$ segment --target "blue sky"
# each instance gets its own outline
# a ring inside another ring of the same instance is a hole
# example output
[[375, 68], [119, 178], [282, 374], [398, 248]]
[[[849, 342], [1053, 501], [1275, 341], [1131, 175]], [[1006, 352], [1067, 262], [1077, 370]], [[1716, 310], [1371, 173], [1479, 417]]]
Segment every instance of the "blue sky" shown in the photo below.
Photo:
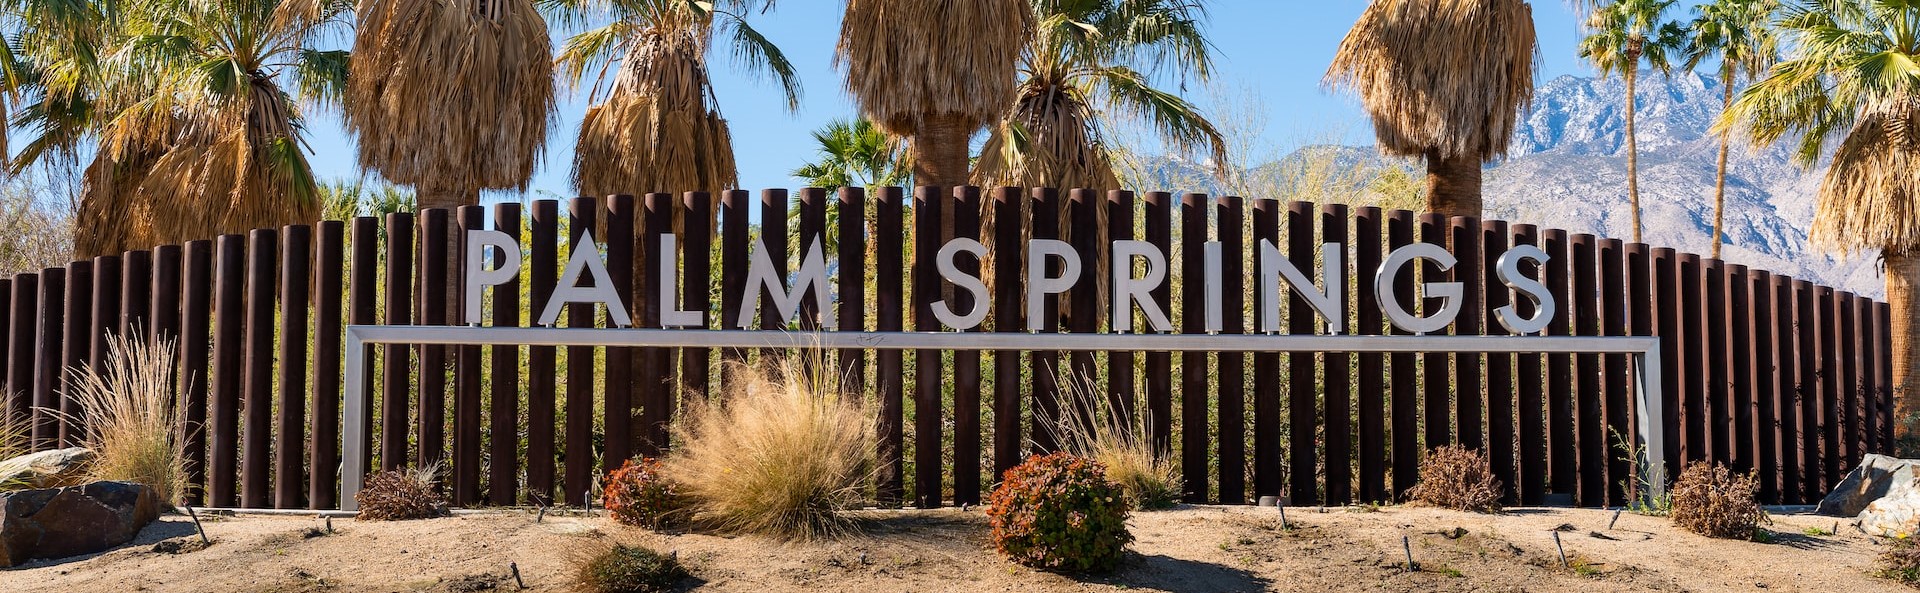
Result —
[[[1343, 133], [1348, 144], [1372, 144], [1371, 130], [1352, 97], [1326, 92], [1319, 82], [1341, 39], [1367, 4], [1359, 0], [1239, 0], [1210, 2], [1209, 32], [1217, 48], [1218, 71], [1214, 83], [1242, 97], [1249, 91], [1262, 99], [1268, 143], [1283, 144], [1303, 134]], [[788, 172], [815, 156], [809, 133], [827, 121], [854, 116], [858, 112], [842, 90], [841, 73], [833, 67], [832, 59], [843, 3], [816, 1], [782, 3], [776, 13], [754, 17], [754, 26], [781, 47], [798, 69], [806, 92], [799, 113], [787, 112], [775, 88], [717, 56], [711, 74], [723, 114], [731, 124], [742, 186], [751, 189], [798, 186]], [[1564, 74], [1591, 75], [1591, 70], [1576, 57], [1577, 18], [1562, 0], [1534, 0], [1533, 9], [1543, 59], [1537, 83]], [[567, 197], [571, 193], [567, 176], [576, 129], [586, 105], [583, 92], [564, 95], [557, 123], [551, 130], [544, 163], [529, 187], [533, 197]], [[313, 165], [322, 180], [358, 177], [351, 144], [332, 113], [311, 113], [308, 122]], [[1693, 1], [1682, 1], [1669, 10], [1670, 19], [1691, 19]], [[1189, 85], [1189, 99], [1206, 105], [1210, 94], [1197, 85]], [[516, 198], [510, 193], [488, 194], [486, 201]]]

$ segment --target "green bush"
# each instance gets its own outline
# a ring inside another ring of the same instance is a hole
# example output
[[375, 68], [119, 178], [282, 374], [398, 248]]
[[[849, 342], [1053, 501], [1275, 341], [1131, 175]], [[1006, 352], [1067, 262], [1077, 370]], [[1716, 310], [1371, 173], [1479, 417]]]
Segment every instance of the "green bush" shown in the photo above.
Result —
[[670, 591], [677, 583], [691, 575], [672, 557], [644, 547], [618, 544], [587, 557], [575, 569], [578, 589], [587, 593], [650, 593]]
[[663, 464], [658, 458], [642, 458], [637, 463], [631, 459], [609, 474], [603, 490], [603, 503], [614, 519], [621, 524], [649, 528], [658, 528], [676, 519], [685, 510], [686, 500], [674, 483], [662, 474]]
[[991, 537], [998, 551], [1016, 562], [1040, 569], [1070, 571], [1106, 571], [1118, 566], [1125, 546], [1134, 539], [1127, 529], [1128, 505], [1121, 486], [1108, 479], [1100, 462], [1064, 453], [1033, 457], [1009, 471], [990, 498]]

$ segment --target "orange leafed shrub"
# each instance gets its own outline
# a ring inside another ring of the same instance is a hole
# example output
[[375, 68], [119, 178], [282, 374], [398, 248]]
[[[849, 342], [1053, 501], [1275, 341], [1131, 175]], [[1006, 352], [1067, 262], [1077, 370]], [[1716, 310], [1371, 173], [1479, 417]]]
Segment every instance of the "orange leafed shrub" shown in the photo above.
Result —
[[989, 498], [993, 542], [1000, 553], [1023, 565], [1050, 570], [1079, 571], [1107, 571], [1119, 565], [1124, 547], [1134, 539], [1127, 529], [1128, 505], [1120, 485], [1108, 479], [1100, 462], [1063, 453], [1041, 456], [1037, 455], [1007, 472], [1002, 483]]
[[670, 522], [685, 510], [686, 500], [678, 491], [677, 485], [663, 475], [663, 464], [660, 459], [643, 457], [637, 463], [630, 459], [608, 475], [603, 492], [603, 503], [616, 521], [622, 524], [656, 529]]

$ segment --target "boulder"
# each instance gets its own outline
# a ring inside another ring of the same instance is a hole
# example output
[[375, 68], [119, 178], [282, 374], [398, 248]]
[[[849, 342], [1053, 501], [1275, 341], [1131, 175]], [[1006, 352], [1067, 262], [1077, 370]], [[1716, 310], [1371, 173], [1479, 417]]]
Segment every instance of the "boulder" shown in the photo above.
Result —
[[1919, 461], [1902, 459], [1876, 454], [1867, 454], [1816, 507], [1816, 513], [1838, 517], [1856, 517], [1871, 503], [1886, 496], [1896, 486], [1913, 482], [1920, 472]]
[[94, 458], [93, 452], [83, 446], [63, 449], [43, 451], [0, 461], [0, 485], [18, 484], [25, 488], [53, 488], [79, 484], [85, 481], [87, 466]]
[[157, 519], [162, 505], [149, 486], [127, 482], [92, 482], [84, 485], [45, 489], [20, 490], [0, 495], [0, 567], [14, 566], [33, 559], [61, 558], [103, 551], [130, 541], [147, 525]]

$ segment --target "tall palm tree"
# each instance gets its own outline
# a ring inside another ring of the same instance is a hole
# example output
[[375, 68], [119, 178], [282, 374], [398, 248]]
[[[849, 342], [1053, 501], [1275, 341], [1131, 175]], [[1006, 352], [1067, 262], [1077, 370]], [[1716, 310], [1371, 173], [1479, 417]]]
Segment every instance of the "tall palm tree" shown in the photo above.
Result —
[[993, 128], [973, 172], [974, 184], [1119, 189], [1115, 163], [1104, 141], [1102, 120], [1115, 115], [1141, 118], [1176, 150], [1203, 150], [1216, 166], [1227, 164], [1226, 143], [1214, 125], [1196, 107], [1175, 94], [1153, 86], [1146, 72], [1170, 67], [1204, 81], [1212, 69], [1210, 51], [1201, 23], [1205, 7], [1191, 0], [1033, 0], [1037, 26], [1021, 59], [1015, 100]]
[[1519, 111], [1530, 108], [1537, 46], [1530, 5], [1523, 0], [1374, 0], [1345, 37], [1325, 78], [1327, 85], [1345, 87], [1358, 93], [1374, 124], [1376, 137], [1384, 154], [1425, 158], [1427, 170], [1427, 211], [1451, 215], [1480, 216], [1482, 211], [1482, 163], [1505, 155]]
[[1810, 168], [1824, 155], [1830, 141], [1838, 139], [1817, 194], [1810, 238], [1815, 245], [1844, 253], [1878, 250], [1885, 265], [1887, 298], [1890, 305], [1895, 412], [1902, 438], [1913, 438], [1920, 393], [1912, 384], [1920, 367], [1920, 334], [1920, 200], [1920, 26], [1920, 5], [1907, 0], [1800, 0], [1786, 7], [1777, 23], [1788, 50], [1786, 59], [1774, 66], [1766, 77], [1742, 92], [1716, 125], [1716, 132], [1736, 131], [1757, 146], [1793, 139], [1797, 161]]
[[[1777, 40], [1771, 22], [1774, 14], [1780, 7], [1780, 0], [1717, 0], [1713, 3], [1695, 6], [1696, 18], [1687, 25], [1686, 58], [1685, 69], [1692, 71], [1707, 58], [1718, 56], [1720, 61], [1719, 78], [1723, 88], [1723, 106], [1732, 104], [1735, 84], [1742, 79], [1753, 80], [1764, 74], [1778, 58]], [[1717, 159], [1712, 257], [1720, 258], [1724, 229], [1724, 198], [1730, 138], [1722, 133]]]
[[966, 184], [969, 177], [969, 140], [974, 133], [1003, 114], [1015, 91], [1015, 66], [1033, 22], [1031, 0], [848, 0], [836, 53], [836, 63], [845, 70], [845, 85], [864, 115], [889, 134], [910, 138], [914, 181], [921, 185], [952, 186]]
[[1627, 181], [1634, 241], [1642, 241], [1641, 209], [1637, 181], [1637, 142], [1635, 126], [1636, 83], [1638, 70], [1642, 61], [1663, 75], [1671, 71], [1669, 52], [1679, 51], [1685, 35], [1677, 23], [1664, 21], [1664, 12], [1676, 0], [1617, 0], [1596, 8], [1587, 22], [1591, 33], [1579, 43], [1579, 56], [1593, 62], [1602, 78], [1617, 73], [1624, 78], [1626, 91], [1625, 108], [1628, 177]]
[[906, 166], [905, 146], [879, 130], [865, 117], [852, 120], [834, 120], [811, 133], [816, 143], [819, 160], [807, 163], [791, 172], [794, 177], [804, 180], [809, 187], [820, 187], [832, 191], [844, 186], [864, 187], [879, 186], [895, 186], [910, 183], [910, 172]]
[[540, 156], [554, 108], [555, 93], [548, 26], [529, 0], [363, 0], [355, 10], [358, 21], [344, 112], [345, 129], [358, 140], [360, 167], [416, 191], [421, 208], [448, 208], [477, 203], [481, 189], [524, 189]]
[[94, 155], [83, 176], [75, 243], [77, 258], [297, 222], [311, 222], [318, 214], [315, 186], [301, 144], [300, 102], [336, 103], [345, 84], [347, 51], [321, 49], [320, 41], [350, 5], [342, 1], [252, 0], [217, 2], [141, 1], [91, 4], [81, 11], [96, 22], [31, 35], [61, 44], [52, 49], [21, 44], [9, 83], [33, 97], [14, 119], [33, 135], [13, 165], [17, 170], [52, 160], [74, 159], [89, 146]]
[[789, 110], [798, 107], [800, 88], [794, 69], [780, 50], [750, 26], [743, 15], [751, 10], [770, 8], [771, 0], [727, 0], [711, 3], [682, 0], [543, 0], [542, 5], [561, 22], [582, 23], [608, 13], [612, 21], [568, 38], [555, 60], [566, 81], [590, 86], [589, 96], [605, 98], [588, 109], [582, 122], [573, 165], [573, 182], [580, 195], [634, 194], [701, 190], [716, 193], [738, 185], [729, 128], [720, 114], [707, 73], [707, 55], [718, 32], [737, 61], [774, 79], [782, 87]]
[[162, 142], [168, 147], [153, 163], [137, 190], [153, 211], [155, 241], [174, 243], [260, 228], [316, 221], [320, 210], [316, 183], [302, 147], [301, 99], [326, 104], [336, 103], [345, 90], [349, 52], [320, 49], [316, 42], [351, 8], [346, 0], [244, 0], [221, 2], [181, 2], [173, 0], [143, 0], [128, 18], [128, 43], [115, 54], [113, 70], [136, 82], [112, 87], [115, 91], [146, 93], [137, 97], [108, 97], [129, 102], [102, 130], [101, 151], [117, 155], [132, 154]]

